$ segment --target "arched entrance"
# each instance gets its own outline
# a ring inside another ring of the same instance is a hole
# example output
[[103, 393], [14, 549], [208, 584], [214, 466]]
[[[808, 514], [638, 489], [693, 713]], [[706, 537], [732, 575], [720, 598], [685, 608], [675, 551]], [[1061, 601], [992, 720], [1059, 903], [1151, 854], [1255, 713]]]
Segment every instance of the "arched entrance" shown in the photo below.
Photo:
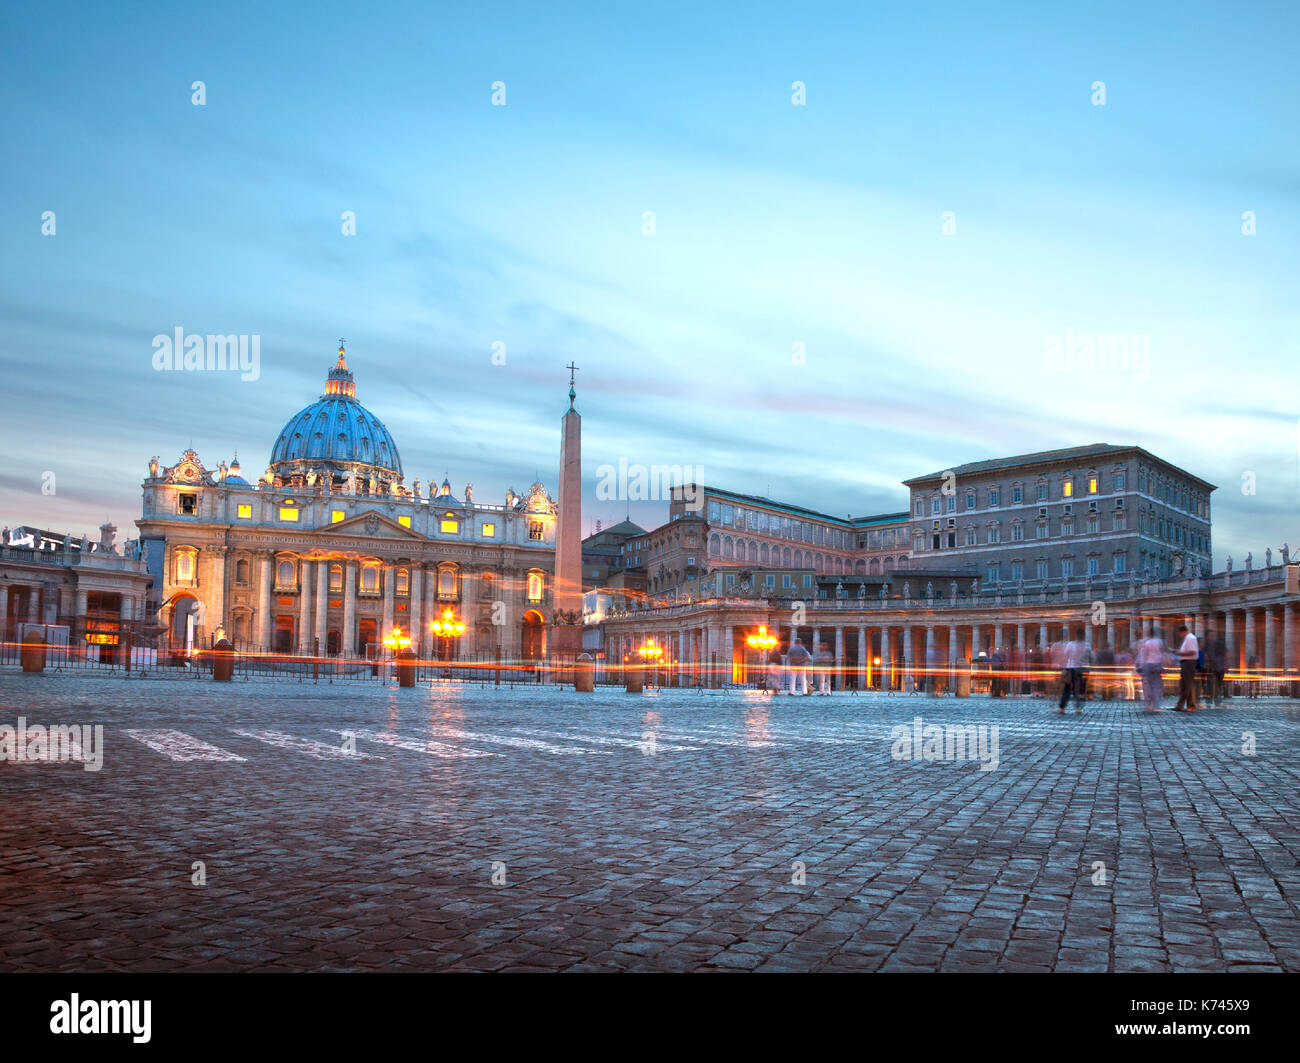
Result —
[[373, 618], [361, 618], [358, 622], [358, 642], [357, 653], [363, 658], [370, 658], [369, 647], [377, 642], [377, 621]]
[[540, 613], [535, 610], [530, 610], [522, 617], [521, 632], [521, 653], [523, 661], [527, 663], [535, 663], [542, 660], [545, 652], [545, 627], [544, 620]]
[[179, 656], [187, 656], [193, 650], [200, 616], [200, 604], [191, 594], [179, 594], [173, 598], [170, 604], [170, 618], [168, 623], [169, 645], [173, 653]]
[[275, 621], [275, 627], [273, 639], [273, 649], [276, 654], [291, 654], [294, 643], [294, 634], [295, 624], [293, 616], [276, 616]]

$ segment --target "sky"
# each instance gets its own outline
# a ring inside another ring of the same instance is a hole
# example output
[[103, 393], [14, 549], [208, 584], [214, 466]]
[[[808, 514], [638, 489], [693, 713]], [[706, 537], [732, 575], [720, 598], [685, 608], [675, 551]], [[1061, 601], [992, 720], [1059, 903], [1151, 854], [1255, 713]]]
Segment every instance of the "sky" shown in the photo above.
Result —
[[[90, 534], [107, 517], [130, 538], [150, 455], [169, 465], [191, 444], [209, 468], [236, 455], [254, 480], [286, 420], [317, 397], [344, 336], [359, 400], [384, 421], [400, 449], [407, 480], [473, 482], [476, 502], [496, 502], [540, 479], [557, 493], [559, 430], [573, 360], [584, 433], [584, 533], [627, 515], [649, 528], [666, 518], [664, 503], [596, 499], [601, 465], [691, 465], [704, 483], [845, 516], [905, 510], [904, 478], [992, 457], [1100, 442], [1137, 444], [1213, 483], [1214, 563], [1300, 542], [1300, 79], [1294, 59], [1300, 12], [1293, 4], [882, 5], [498, 4], [5, 5], [0, 16], [0, 370], [0, 523]], [[259, 376], [155, 369], [153, 339], [177, 329], [259, 337]], [[1125, 336], [1102, 360], [1082, 352]]]

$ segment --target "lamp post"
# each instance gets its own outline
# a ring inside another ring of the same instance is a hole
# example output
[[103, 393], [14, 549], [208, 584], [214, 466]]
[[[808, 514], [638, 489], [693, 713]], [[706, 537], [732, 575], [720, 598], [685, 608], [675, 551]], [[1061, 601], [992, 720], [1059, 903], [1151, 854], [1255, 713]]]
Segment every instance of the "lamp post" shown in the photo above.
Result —
[[[435, 637], [446, 639], [456, 639], [464, 633], [465, 625], [456, 619], [452, 607], [446, 607], [439, 618], [431, 622], [430, 628]], [[451, 677], [448, 670], [447, 678]], [[439, 653], [440, 658], [444, 655]]]
[[403, 633], [400, 627], [394, 626], [388, 635], [383, 638], [383, 643], [391, 652], [395, 668], [398, 670], [400, 685], [410, 685], [403, 681], [403, 677], [398, 656], [409, 650], [411, 639]]
[[767, 676], [766, 674], [767, 656], [771, 649], [777, 645], [779, 640], [768, 633], [765, 625], [760, 625], [757, 632], [747, 636], [746, 641], [747, 645], [761, 652], [761, 664], [764, 680], [764, 688], [766, 689]]
[[655, 681], [650, 685], [657, 686], [657, 665], [663, 654], [663, 649], [655, 643], [654, 638], [648, 638], [646, 643], [637, 651], [644, 665], [653, 665], [656, 670], [651, 676]]

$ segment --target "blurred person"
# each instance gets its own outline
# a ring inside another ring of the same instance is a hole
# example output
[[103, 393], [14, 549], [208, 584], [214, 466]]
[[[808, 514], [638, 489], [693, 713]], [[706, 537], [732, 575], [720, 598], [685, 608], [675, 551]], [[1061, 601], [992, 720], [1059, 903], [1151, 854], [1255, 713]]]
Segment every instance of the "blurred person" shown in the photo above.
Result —
[[819, 643], [816, 658], [816, 670], [817, 688], [819, 694], [826, 695], [830, 693], [831, 676], [835, 663], [834, 655], [826, 643]]
[[1162, 711], [1159, 704], [1163, 691], [1163, 669], [1167, 651], [1162, 640], [1156, 634], [1154, 626], [1149, 626], [1147, 636], [1139, 645], [1135, 660], [1137, 670], [1141, 678], [1145, 708], [1147, 713], [1156, 713]]
[[1102, 640], [1096, 654], [1096, 665], [1099, 672], [1098, 683], [1102, 700], [1111, 700], [1115, 697], [1116, 689], [1116, 678], [1115, 673], [1116, 657], [1107, 640]]
[[1061, 657], [1063, 665], [1061, 673], [1062, 687], [1057, 713], [1064, 714], [1070, 697], [1074, 697], [1076, 713], [1081, 713], [1085, 679], [1084, 674], [1092, 653], [1084, 638], [1084, 629], [1078, 626], [1075, 630], [1075, 637], [1069, 642], [1063, 645]]
[[1180, 675], [1180, 694], [1173, 711], [1193, 713], [1197, 710], [1198, 697], [1196, 669], [1200, 652], [1197, 637], [1184, 625], [1180, 625], [1177, 631], [1180, 644], [1176, 654], [1179, 663]]
[[796, 687], [800, 687], [803, 695], [809, 694], [808, 672], [812, 662], [812, 656], [803, 645], [799, 637], [795, 636], [792, 640], [786, 658], [786, 669], [789, 680], [791, 696], [796, 694]]

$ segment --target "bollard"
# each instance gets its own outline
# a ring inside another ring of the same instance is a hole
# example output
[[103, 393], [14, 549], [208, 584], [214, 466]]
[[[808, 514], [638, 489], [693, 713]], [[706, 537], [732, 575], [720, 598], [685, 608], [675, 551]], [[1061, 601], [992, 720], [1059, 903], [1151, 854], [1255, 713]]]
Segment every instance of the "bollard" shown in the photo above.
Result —
[[399, 687], [413, 687], [415, 683], [416, 654], [408, 648], [400, 651], [397, 655], [397, 669]]
[[956, 677], [955, 696], [959, 698], [969, 698], [971, 695], [971, 674], [967, 671], [958, 671]]
[[212, 656], [212, 666], [213, 680], [227, 682], [232, 680], [235, 662], [232, 645], [228, 639], [223, 638], [214, 645]]
[[46, 659], [46, 644], [42, 636], [35, 632], [31, 632], [22, 639], [21, 650], [21, 663], [23, 672], [40, 673], [44, 670]]
[[626, 692], [631, 693], [642, 693], [644, 689], [644, 668], [640, 665], [632, 664], [625, 669]]
[[594, 692], [594, 660], [590, 654], [584, 652], [577, 657], [574, 666], [574, 688], [576, 692]]

